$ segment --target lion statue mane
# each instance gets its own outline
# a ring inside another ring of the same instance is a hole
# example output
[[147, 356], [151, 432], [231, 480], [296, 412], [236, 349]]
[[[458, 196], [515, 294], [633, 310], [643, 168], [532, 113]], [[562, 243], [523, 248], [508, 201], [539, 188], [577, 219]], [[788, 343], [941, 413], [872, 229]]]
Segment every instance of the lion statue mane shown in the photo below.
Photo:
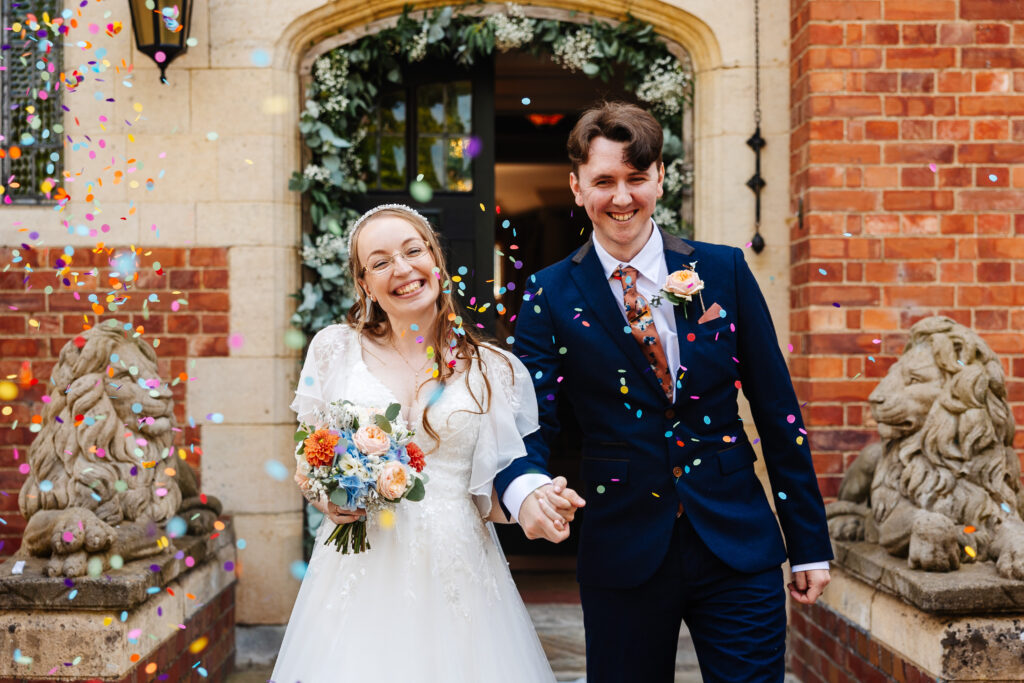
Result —
[[43, 571], [49, 575], [77, 576], [85, 573], [93, 558], [99, 558], [106, 569], [115, 555], [126, 561], [160, 553], [164, 550], [158, 542], [168, 521], [178, 514], [185, 520], [188, 533], [207, 534], [222, 508], [215, 498], [200, 495], [194, 473], [185, 461], [174, 456], [173, 444], [175, 421], [170, 387], [159, 378], [156, 351], [113, 319], [82, 333], [63, 347], [52, 375], [42, 415], [42, 428], [28, 451], [29, 474], [19, 493], [19, 507], [27, 522], [20, 554], [50, 558]]
[[1015, 427], [1008, 400], [1002, 364], [977, 333], [947, 317], [933, 316], [912, 325], [905, 351], [868, 398], [882, 441], [866, 446], [843, 478], [837, 501], [828, 506], [830, 534], [838, 540], [865, 540], [879, 544], [894, 556], [908, 557], [909, 567], [932, 571], [957, 570], [962, 562], [995, 560], [998, 573], [1007, 578], [1024, 579], [1024, 493], [1021, 486], [1020, 462], [1012, 445]]

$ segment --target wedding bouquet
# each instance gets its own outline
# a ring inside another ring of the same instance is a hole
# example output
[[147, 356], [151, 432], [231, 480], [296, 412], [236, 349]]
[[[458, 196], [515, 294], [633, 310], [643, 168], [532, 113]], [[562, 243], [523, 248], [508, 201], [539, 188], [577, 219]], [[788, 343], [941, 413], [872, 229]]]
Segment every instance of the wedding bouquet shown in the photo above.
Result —
[[[313, 500], [325, 497], [343, 509], [354, 510], [358, 508], [377, 511], [391, 508], [402, 500], [418, 501], [424, 498], [427, 475], [422, 472], [425, 464], [423, 451], [411, 441], [415, 434], [396, 421], [401, 406], [394, 402], [383, 412], [342, 399], [314, 412], [313, 425], [301, 423], [295, 437], [297, 445], [298, 478], [307, 498]], [[332, 542], [341, 553], [358, 553], [370, 549], [365, 520], [338, 525], [326, 540], [325, 545]]]

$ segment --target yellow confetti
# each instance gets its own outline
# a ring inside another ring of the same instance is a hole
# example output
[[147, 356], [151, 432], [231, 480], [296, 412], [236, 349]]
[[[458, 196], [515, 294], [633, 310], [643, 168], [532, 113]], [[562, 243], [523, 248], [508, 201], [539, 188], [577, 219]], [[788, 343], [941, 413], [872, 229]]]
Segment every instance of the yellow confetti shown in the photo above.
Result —
[[133, 110], [137, 112], [141, 112], [143, 109], [143, 104], [137, 102], [133, 104]]
[[976, 551], [970, 546], [965, 546], [964, 550], [969, 557], [973, 559], [976, 557]]
[[657, 498], [660, 498], [660, 495], [655, 492], [652, 492], [652, 495]]
[[104, 618], [103, 623], [104, 626], [108, 626], [112, 624], [113, 622], [113, 618], [108, 616]]
[[0, 384], [0, 400], [9, 401], [14, 400], [18, 395], [18, 390], [17, 385], [12, 382], [6, 381], [2, 381]]
[[245, 159], [245, 162], [250, 165], [254, 165], [254, 162], [250, 159]]
[[28, 320], [30, 326], [38, 328], [40, 324], [37, 320], [33, 319]]
[[395, 514], [390, 510], [382, 510], [379, 515], [379, 521], [382, 528], [389, 529], [393, 527], [395, 522]]
[[802, 445], [804, 441], [804, 440], [803, 436], [799, 436], [796, 438], [796, 442], [798, 445]]
[[627, 394], [628, 392], [628, 387], [625, 386], [621, 386], [620, 388], [620, 392], [623, 394]]
[[484, 205], [485, 204], [481, 203], [479, 205], [481, 211], [485, 211], [486, 210]]
[[205, 649], [209, 641], [208, 636], [202, 636], [191, 642], [188, 648], [191, 654], [196, 654], [200, 652]]

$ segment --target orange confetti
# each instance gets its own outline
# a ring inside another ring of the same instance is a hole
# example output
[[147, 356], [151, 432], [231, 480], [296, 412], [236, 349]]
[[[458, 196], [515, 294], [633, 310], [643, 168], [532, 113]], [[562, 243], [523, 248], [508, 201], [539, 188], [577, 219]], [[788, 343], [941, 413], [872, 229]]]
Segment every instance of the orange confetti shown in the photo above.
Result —
[[975, 532], [976, 528], [973, 526], [968, 525], [964, 527], [963, 531], [967, 534], [971, 534]]
[[11, 159], [19, 159], [21, 156], [21, 152], [20, 148], [15, 146], [10, 148], [9, 153]]

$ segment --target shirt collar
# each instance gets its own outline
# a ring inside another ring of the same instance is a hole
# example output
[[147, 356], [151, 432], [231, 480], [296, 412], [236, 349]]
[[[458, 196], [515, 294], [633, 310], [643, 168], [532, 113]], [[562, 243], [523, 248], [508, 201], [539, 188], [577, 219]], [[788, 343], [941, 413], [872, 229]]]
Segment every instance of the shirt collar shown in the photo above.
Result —
[[[637, 269], [639, 275], [645, 277], [655, 283], [664, 278], [659, 276], [663, 275], [662, 270], [667, 270], [664, 259], [664, 243], [659, 229], [652, 219], [652, 233], [642, 249], [628, 262], [621, 265], [632, 266]], [[606, 251], [596, 238], [592, 238], [593, 247], [605, 273], [606, 279], [610, 279], [617, 270], [621, 262]]]

